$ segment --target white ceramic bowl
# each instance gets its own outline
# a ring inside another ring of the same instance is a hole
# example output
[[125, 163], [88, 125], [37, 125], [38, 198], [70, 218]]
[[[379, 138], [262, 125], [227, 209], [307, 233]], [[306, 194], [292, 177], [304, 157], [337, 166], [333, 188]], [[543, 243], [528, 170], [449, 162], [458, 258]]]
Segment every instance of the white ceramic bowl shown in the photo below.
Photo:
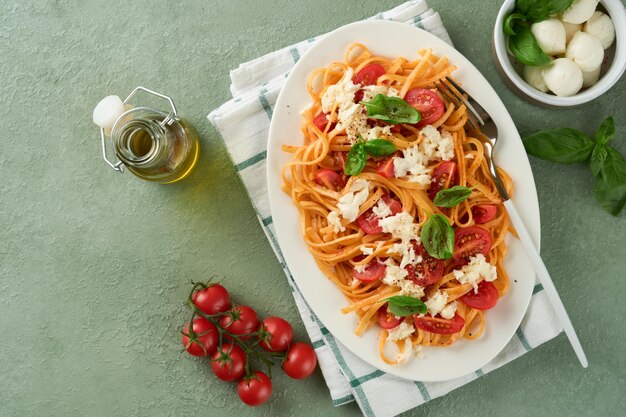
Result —
[[540, 92], [525, 82], [520, 72], [522, 67], [507, 51], [507, 40], [503, 30], [503, 24], [508, 14], [512, 12], [515, 6], [515, 0], [505, 0], [497, 16], [494, 31], [494, 52], [502, 74], [516, 89], [528, 98], [548, 105], [562, 107], [576, 106], [590, 101], [600, 96], [618, 82], [626, 68], [626, 11], [620, 0], [601, 0], [600, 4], [613, 21], [616, 32], [616, 38], [614, 43], [606, 52], [608, 59], [607, 64], [603, 66], [599, 81], [592, 86], [582, 90], [574, 96], [566, 97], [560, 97], [552, 94]]

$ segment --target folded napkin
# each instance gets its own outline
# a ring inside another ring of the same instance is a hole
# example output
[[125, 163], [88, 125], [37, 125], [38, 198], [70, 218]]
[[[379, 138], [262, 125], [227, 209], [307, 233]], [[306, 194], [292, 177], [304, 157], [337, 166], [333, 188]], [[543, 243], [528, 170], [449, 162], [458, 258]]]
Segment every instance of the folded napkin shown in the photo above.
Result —
[[[317, 354], [321, 370], [330, 391], [333, 405], [341, 405], [356, 400], [364, 415], [380, 417], [394, 416], [447, 393], [505, 364], [557, 335], [561, 330], [540, 283], [535, 286], [529, 308], [516, 335], [496, 358], [475, 373], [450, 381], [434, 383], [404, 380], [387, 374], [363, 362], [334, 338], [308, 307], [291, 276], [284, 260], [276, 238], [267, 195], [266, 170], [267, 137], [274, 104], [289, 72], [303, 53], [311, 47], [317, 38], [313, 38], [271, 53], [242, 64], [230, 73], [232, 99], [210, 113], [207, 118], [218, 130], [248, 193], [262, 227], [287, 277], [297, 306]], [[424, 0], [412, 0], [386, 12], [381, 13], [371, 18], [403, 22], [429, 31], [447, 42], [452, 43], [438, 14], [429, 8]]]

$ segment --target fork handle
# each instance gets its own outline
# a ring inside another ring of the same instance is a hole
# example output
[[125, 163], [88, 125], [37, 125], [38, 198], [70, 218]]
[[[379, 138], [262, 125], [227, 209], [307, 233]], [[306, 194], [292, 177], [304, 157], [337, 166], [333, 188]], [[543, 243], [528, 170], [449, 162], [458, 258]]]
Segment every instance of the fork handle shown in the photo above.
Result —
[[509, 199], [503, 202], [512, 224], [517, 232], [518, 236], [528, 255], [535, 271], [553, 308], [561, 323], [573, 349], [584, 369], [589, 365], [585, 353], [562, 301], [560, 298], [548, 271], [535, 246], [529, 233], [511, 199]]

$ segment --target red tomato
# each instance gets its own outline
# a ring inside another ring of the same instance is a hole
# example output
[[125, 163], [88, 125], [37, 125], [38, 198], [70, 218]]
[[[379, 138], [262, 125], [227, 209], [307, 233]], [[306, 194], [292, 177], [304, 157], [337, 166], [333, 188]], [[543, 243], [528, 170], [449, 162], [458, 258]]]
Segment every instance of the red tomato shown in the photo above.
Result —
[[353, 102], [356, 103], [360, 103], [362, 100], [364, 96], [364, 90], [362, 89], [358, 89], [360, 90], [356, 91], [354, 97]]
[[461, 331], [465, 324], [465, 320], [460, 315], [457, 314], [450, 320], [442, 318], [438, 316], [433, 317], [428, 315], [422, 317], [414, 316], [414, 323], [417, 328], [431, 333], [440, 334], [453, 334]]
[[182, 339], [182, 343], [188, 353], [195, 356], [207, 356], [214, 352], [218, 345], [218, 333], [216, 327], [209, 321], [201, 317], [197, 317], [193, 321], [192, 329], [195, 334], [195, 338], [189, 336], [189, 324], [188, 322], [184, 329]]
[[373, 282], [380, 279], [385, 275], [386, 267], [384, 264], [380, 263], [375, 259], [368, 264], [363, 272], [358, 272], [354, 268], [352, 272], [354, 278], [366, 283]]
[[461, 228], [455, 228], [455, 239], [453, 257], [454, 263], [461, 266], [468, 263], [471, 257], [481, 253], [485, 256], [487, 256], [492, 245], [492, 240], [489, 231], [479, 226], [471, 226], [473, 227]]
[[328, 169], [321, 169], [314, 173], [314, 181], [318, 184], [326, 187], [330, 189], [335, 191], [339, 191], [345, 187], [345, 182], [340, 174], [335, 171]]
[[245, 373], [246, 355], [242, 349], [238, 346], [230, 343], [224, 343], [221, 348], [214, 352], [211, 356], [211, 367], [218, 378], [227, 382], [231, 382], [242, 378]]
[[317, 359], [314, 349], [308, 344], [301, 342], [292, 344], [283, 363], [282, 368], [287, 375], [294, 379], [304, 379], [311, 375], [315, 369], [317, 364]]
[[263, 330], [267, 335], [267, 340], [261, 340], [260, 344], [265, 350], [282, 352], [287, 350], [287, 349], [293, 340], [293, 330], [291, 325], [285, 320], [279, 317], [268, 317], [263, 320], [259, 328], [259, 332], [263, 333]]
[[[318, 114], [313, 120], [314, 125], [319, 128], [322, 132], [326, 130], [327, 125], [329, 121], [327, 115], [323, 113]], [[330, 128], [329, 126], [329, 131], [333, 129], [336, 124], [337, 123], [331, 123]]]
[[264, 373], [260, 371], [255, 371], [251, 377], [240, 380], [237, 387], [238, 394], [241, 400], [246, 404], [253, 407], [261, 405], [268, 400], [272, 393], [272, 383], [269, 377]]
[[353, 76], [352, 81], [354, 84], [367, 85], [373, 85], [377, 83], [378, 78], [386, 73], [386, 70], [381, 65], [373, 63], [375, 64], [370, 64], [361, 69], [358, 73]]
[[[383, 232], [382, 228], [379, 224], [379, 218], [374, 213], [371, 208], [359, 216], [356, 221], [360, 228], [367, 234], [374, 234]], [[387, 195], [383, 195], [382, 198], [384, 202], [388, 205], [393, 216], [394, 215], [400, 213], [402, 210], [402, 205], [398, 200]]]
[[212, 315], [226, 311], [230, 308], [230, 300], [228, 291], [222, 286], [218, 284], [213, 284], [208, 287], [195, 292], [192, 296], [193, 303], [204, 313], [208, 315]]
[[[236, 305], [227, 313], [221, 317], [220, 324], [225, 330], [236, 335], [246, 335], [256, 331], [258, 326], [258, 319], [255, 311], [248, 306], [242, 305]], [[248, 336], [244, 338], [250, 337]]]
[[380, 165], [376, 168], [376, 172], [380, 175], [388, 179], [395, 178], [394, 165], [393, 157], [394, 156], [390, 157], [386, 160], [379, 164]]
[[398, 326], [402, 322], [402, 318], [398, 318], [389, 311], [387, 303], [383, 307], [379, 308], [377, 315], [378, 315], [378, 322], [380, 326], [384, 329], [392, 329]]
[[342, 152], [335, 152], [334, 156], [335, 166], [339, 166], [341, 168], [341, 172], [343, 172], [345, 167], [346, 159], [346, 153]]
[[484, 224], [496, 218], [497, 212], [497, 207], [492, 204], [479, 204], [471, 207], [472, 214], [474, 219], [477, 224]]
[[418, 285], [424, 287], [432, 284], [440, 280], [443, 275], [445, 264], [444, 260], [437, 259], [429, 255], [422, 244], [416, 245], [414, 243], [415, 253], [422, 257], [422, 262], [415, 265], [409, 265], [405, 268], [409, 274], [408, 277]]
[[433, 123], [443, 116], [445, 110], [445, 106], [443, 101], [436, 93], [431, 90], [422, 88], [413, 88], [407, 92], [404, 98], [405, 101], [420, 112], [421, 118], [418, 124], [418, 127], [425, 126]]
[[487, 310], [492, 308], [497, 304], [498, 298], [498, 291], [496, 287], [493, 283], [483, 280], [478, 285], [478, 292], [476, 293], [472, 290], [460, 297], [459, 300], [470, 307], [479, 310]]
[[456, 174], [456, 163], [451, 161], [447, 161], [440, 163], [434, 171], [431, 184], [428, 193], [430, 199], [433, 200], [438, 192], [442, 189], [449, 188], [454, 182]]

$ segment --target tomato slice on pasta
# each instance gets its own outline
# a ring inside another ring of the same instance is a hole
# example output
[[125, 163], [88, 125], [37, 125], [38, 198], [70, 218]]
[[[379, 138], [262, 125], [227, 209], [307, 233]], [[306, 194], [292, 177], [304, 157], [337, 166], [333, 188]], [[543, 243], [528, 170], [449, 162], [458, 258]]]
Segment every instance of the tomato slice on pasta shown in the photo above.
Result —
[[473, 289], [459, 298], [459, 300], [468, 306], [478, 310], [487, 310], [492, 308], [497, 304], [498, 298], [498, 291], [495, 285], [491, 282], [482, 280], [478, 285], [478, 291], [475, 293]]
[[[383, 230], [379, 223], [379, 217], [374, 214], [373, 209], [369, 209], [356, 219], [357, 223], [362, 230], [367, 234], [372, 234], [383, 233]], [[394, 215], [400, 213], [402, 210], [402, 204], [398, 200], [387, 195], [382, 196], [383, 201], [387, 204], [393, 216]]]
[[422, 244], [416, 245], [414, 243], [415, 252], [417, 255], [422, 257], [422, 262], [415, 265], [409, 265], [405, 268], [409, 274], [408, 277], [418, 285], [424, 287], [435, 283], [441, 279], [443, 275], [445, 264], [443, 260], [437, 259], [429, 255]]
[[353, 76], [352, 81], [355, 84], [359, 84], [364, 86], [369, 85], [375, 85], [378, 78], [386, 73], [386, 71], [382, 65], [373, 63], [375, 64], [370, 64], [361, 69], [358, 73]]
[[473, 227], [461, 228], [455, 228], [455, 239], [453, 257], [454, 263], [459, 266], [465, 265], [469, 262], [470, 258], [478, 254], [488, 255], [492, 245], [492, 239], [489, 231], [482, 227], [478, 226], [471, 226]]
[[414, 323], [417, 328], [431, 333], [440, 334], [452, 334], [457, 333], [462, 330], [465, 324], [465, 320], [460, 315], [456, 314], [453, 318], [448, 320], [443, 318], [438, 315], [435, 317], [428, 315], [422, 317], [414, 316]]
[[417, 125], [419, 128], [433, 123], [443, 116], [445, 112], [445, 106], [443, 101], [438, 94], [431, 90], [423, 88], [413, 88], [407, 92], [404, 98], [405, 101], [420, 112], [421, 118]]
[[443, 189], [449, 188], [454, 183], [456, 175], [456, 163], [451, 161], [444, 161], [437, 166], [434, 170], [430, 187], [428, 193], [429, 198], [433, 200], [438, 192]]
[[379, 325], [384, 329], [392, 329], [398, 326], [402, 322], [402, 318], [397, 317], [388, 310], [388, 304], [386, 304], [378, 310], [377, 315]]
[[376, 281], [384, 277], [386, 269], [386, 265], [378, 262], [376, 259], [370, 262], [369, 262], [363, 271], [358, 271], [354, 267], [352, 273], [354, 278], [363, 282], [367, 283]]
[[471, 209], [474, 220], [477, 224], [482, 224], [487, 223], [496, 218], [497, 212], [497, 207], [492, 204], [479, 204], [472, 207]]
[[314, 175], [314, 181], [318, 184], [326, 187], [335, 191], [339, 191], [344, 188], [346, 184], [343, 178], [340, 174], [335, 171], [328, 169], [321, 169], [316, 171]]

